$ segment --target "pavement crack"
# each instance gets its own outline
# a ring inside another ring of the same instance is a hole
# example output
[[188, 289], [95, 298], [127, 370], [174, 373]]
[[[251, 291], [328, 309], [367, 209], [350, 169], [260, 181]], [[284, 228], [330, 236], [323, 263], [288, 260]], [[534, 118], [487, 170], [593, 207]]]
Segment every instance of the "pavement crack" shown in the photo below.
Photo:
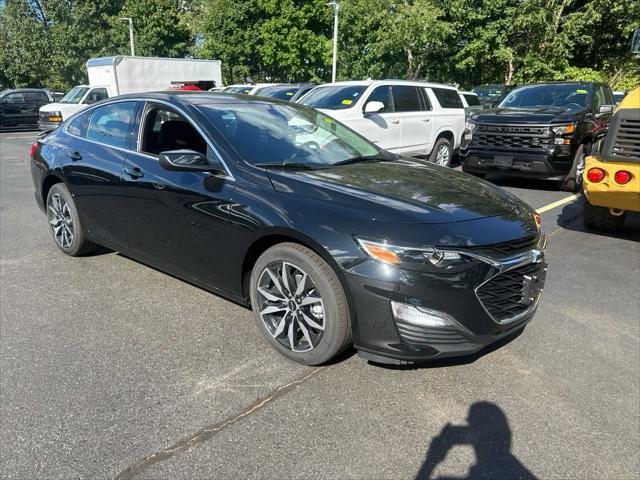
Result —
[[129, 480], [156, 463], [162, 462], [176, 455], [208, 440], [222, 430], [259, 411], [275, 399], [285, 394], [306, 381], [326, 367], [322, 366], [314, 369], [310, 372], [298, 378], [278, 387], [267, 395], [250, 404], [238, 413], [214, 424], [208, 425], [202, 428], [193, 434], [182, 439], [170, 447], [147, 456], [138, 462], [130, 466], [115, 476], [113, 480]]

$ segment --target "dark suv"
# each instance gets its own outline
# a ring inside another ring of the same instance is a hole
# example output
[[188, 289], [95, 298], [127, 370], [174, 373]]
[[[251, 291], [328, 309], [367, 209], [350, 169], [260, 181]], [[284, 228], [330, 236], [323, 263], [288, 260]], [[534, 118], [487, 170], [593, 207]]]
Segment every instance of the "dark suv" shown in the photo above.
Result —
[[589, 153], [593, 137], [607, 129], [613, 110], [614, 101], [612, 92], [608, 85], [601, 83], [565, 82], [554, 82], [527, 85], [517, 88], [501, 101], [497, 108], [484, 110], [472, 116], [467, 123], [461, 148], [462, 170], [480, 176], [496, 173], [561, 181], [563, 190], [577, 191], [581, 184], [585, 158]]
[[7, 90], [0, 93], [0, 128], [15, 127], [37, 127], [39, 108], [44, 105], [55, 101], [53, 93], [46, 89], [15, 89], [13, 90]]

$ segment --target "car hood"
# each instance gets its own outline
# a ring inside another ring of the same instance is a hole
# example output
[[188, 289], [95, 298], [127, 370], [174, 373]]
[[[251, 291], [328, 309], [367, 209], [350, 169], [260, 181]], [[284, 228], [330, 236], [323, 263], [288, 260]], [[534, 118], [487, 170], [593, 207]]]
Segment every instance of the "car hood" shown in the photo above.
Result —
[[536, 108], [500, 108], [486, 109], [472, 116], [476, 122], [485, 122], [490, 123], [494, 122], [501, 123], [548, 123], [571, 122], [584, 116], [585, 110], [568, 109], [557, 107], [540, 107]]
[[70, 115], [74, 113], [87, 107], [88, 105], [84, 104], [66, 103], [59, 103], [55, 102], [44, 105], [40, 107], [39, 111], [44, 113], [60, 111], [65, 119]]
[[280, 192], [292, 194], [299, 198], [320, 201], [344, 212], [350, 211], [355, 218], [384, 222], [403, 223], [442, 223], [457, 222], [501, 215], [524, 221], [530, 221], [532, 212], [528, 206], [512, 195], [486, 182], [466, 174], [419, 160], [404, 157], [393, 161], [371, 161], [307, 171], [286, 171], [270, 170], [269, 175], [275, 189]]

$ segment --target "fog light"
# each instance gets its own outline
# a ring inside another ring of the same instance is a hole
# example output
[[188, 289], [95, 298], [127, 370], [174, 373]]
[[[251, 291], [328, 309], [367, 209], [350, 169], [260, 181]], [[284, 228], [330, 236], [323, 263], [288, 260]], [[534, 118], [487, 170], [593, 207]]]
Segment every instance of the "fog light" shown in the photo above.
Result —
[[393, 314], [395, 318], [400, 319], [417, 326], [428, 327], [437, 327], [458, 326], [457, 322], [450, 316], [442, 312], [406, 304], [394, 302], [392, 300], [391, 305]]

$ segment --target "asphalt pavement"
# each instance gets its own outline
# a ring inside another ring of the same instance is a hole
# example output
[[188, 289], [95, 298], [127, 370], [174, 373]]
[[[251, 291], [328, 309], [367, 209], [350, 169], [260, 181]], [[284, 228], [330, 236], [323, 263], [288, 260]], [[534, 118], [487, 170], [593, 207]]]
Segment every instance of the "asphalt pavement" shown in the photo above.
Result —
[[318, 368], [300, 366], [281, 357], [264, 342], [249, 310], [110, 251], [84, 258], [69, 258], [58, 251], [48, 233], [46, 219], [34, 201], [28, 158], [33, 132], [0, 133], [0, 426], [0, 479], [93, 479], [256, 478], [373, 479], [454, 478], [637, 479], [640, 475], [640, 223], [635, 216], [620, 233], [609, 235], [585, 231], [581, 219], [581, 201], [547, 183], [489, 178], [538, 209], [559, 201], [565, 202], [541, 213], [548, 238], [549, 275], [538, 314], [521, 335], [507, 343], [465, 359], [410, 367], [386, 367], [366, 362], [350, 350], [331, 365]]

